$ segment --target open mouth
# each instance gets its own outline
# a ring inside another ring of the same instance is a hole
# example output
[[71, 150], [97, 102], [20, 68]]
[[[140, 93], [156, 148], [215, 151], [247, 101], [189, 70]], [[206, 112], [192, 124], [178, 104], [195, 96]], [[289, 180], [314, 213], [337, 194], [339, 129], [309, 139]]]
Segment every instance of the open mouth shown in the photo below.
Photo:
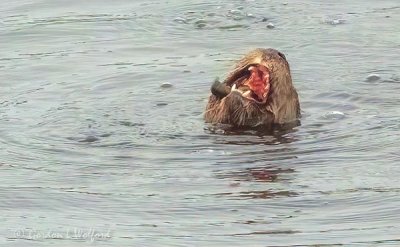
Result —
[[264, 66], [259, 64], [254, 64], [248, 66], [242, 71], [243, 75], [240, 79], [236, 80], [232, 85], [232, 91], [237, 91], [242, 94], [244, 98], [254, 101], [258, 103], [266, 103], [270, 89], [270, 73], [268, 69]]

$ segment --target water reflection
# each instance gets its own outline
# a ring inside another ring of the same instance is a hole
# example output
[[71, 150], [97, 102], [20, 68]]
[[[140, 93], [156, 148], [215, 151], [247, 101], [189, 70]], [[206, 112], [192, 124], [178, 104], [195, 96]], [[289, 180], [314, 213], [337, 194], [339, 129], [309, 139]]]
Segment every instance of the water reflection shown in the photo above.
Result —
[[[253, 232], [245, 233], [232, 234], [232, 236], [238, 236], [255, 235], [267, 235], [284, 234], [282, 235], [292, 234], [301, 233], [301, 231], [289, 230], [266, 230], [264, 231], [257, 231]], [[318, 246], [320, 246], [319, 244]]]
[[267, 167], [244, 168], [246, 169], [222, 173], [224, 174], [217, 174], [217, 177], [221, 179], [230, 179], [234, 181], [245, 182], [253, 181], [260, 182], [277, 182], [288, 179], [286, 178], [281, 178], [280, 175], [284, 174], [293, 173], [296, 171], [292, 168], [285, 168], [271, 167], [265, 166]]
[[[214, 140], [217, 145], [227, 145], [238, 151], [230, 153], [225, 164], [228, 164], [221, 170], [215, 171], [217, 178], [229, 181], [230, 188], [228, 192], [219, 193], [218, 196], [225, 196], [231, 199], [270, 199], [278, 197], [290, 197], [297, 196], [298, 192], [280, 188], [282, 183], [289, 183], [295, 171], [291, 164], [298, 156], [295, 155], [297, 148], [292, 144], [299, 140], [298, 132], [300, 121], [289, 125], [276, 126], [273, 128], [237, 128], [225, 125], [217, 125], [209, 126], [208, 130], [210, 134], [214, 135]], [[254, 183], [259, 184], [252, 187]]]
[[278, 191], [266, 190], [262, 190], [260, 191], [245, 191], [237, 193], [227, 193], [217, 194], [217, 196], [227, 196], [238, 199], [270, 199], [278, 197], [291, 197], [296, 196], [299, 194], [291, 191]]
[[[269, 199], [277, 197], [291, 197], [299, 195], [294, 191], [275, 189], [277, 186], [268, 186], [269, 183], [289, 183], [292, 178], [286, 174], [292, 174], [296, 171], [292, 168], [282, 168], [274, 166], [261, 166], [259, 167], [254, 167], [241, 169], [233, 171], [227, 171], [217, 172], [216, 176], [217, 178], [231, 181], [229, 185], [233, 188], [236, 188], [237, 191], [233, 192], [228, 192], [217, 194], [220, 196], [227, 196], [232, 198], [243, 199]], [[265, 186], [256, 186], [257, 190], [242, 190], [249, 187], [248, 185], [254, 182], [259, 183], [263, 183]], [[259, 189], [267, 186], [272, 188], [264, 189]]]

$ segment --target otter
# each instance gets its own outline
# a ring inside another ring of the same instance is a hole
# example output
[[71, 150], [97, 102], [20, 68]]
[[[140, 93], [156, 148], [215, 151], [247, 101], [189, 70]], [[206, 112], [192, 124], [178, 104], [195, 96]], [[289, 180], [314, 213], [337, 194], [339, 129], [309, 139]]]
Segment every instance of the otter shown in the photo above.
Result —
[[222, 83], [217, 78], [211, 87], [211, 92], [204, 116], [206, 122], [216, 124], [216, 123], [227, 124], [239, 127], [249, 127], [281, 125], [300, 121], [300, 105], [297, 92], [293, 85], [289, 65], [284, 54], [274, 49], [263, 49], [259, 48], [250, 52], [237, 62], [233, 70]]

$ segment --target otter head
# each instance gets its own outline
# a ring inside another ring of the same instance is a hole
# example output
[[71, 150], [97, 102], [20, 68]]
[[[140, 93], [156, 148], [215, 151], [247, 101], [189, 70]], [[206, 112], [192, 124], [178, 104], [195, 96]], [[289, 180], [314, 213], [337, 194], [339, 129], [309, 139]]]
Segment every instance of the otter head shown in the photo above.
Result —
[[285, 56], [279, 51], [272, 49], [257, 49], [252, 51], [242, 58], [223, 82], [215, 81], [211, 88], [212, 94], [207, 105], [205, 116], [206, 122], [217, 123], [224, 123], [239, 126], [254, 126], [261, 125], [282, 124], [295, 121], [300, 115], [300, 110], [297, 92], [293, 86], [289, 66]]

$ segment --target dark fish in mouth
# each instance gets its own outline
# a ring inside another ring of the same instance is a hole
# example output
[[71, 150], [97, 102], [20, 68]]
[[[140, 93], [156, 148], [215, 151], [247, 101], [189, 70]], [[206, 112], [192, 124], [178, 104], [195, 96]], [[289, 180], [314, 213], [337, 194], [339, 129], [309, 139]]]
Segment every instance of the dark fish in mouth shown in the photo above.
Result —
[[253, 126], [290, 123], [298, 120], [300, 116], [300, 106], [297, 93], [292, 83], [289, 65], [283, 53], [273, 49], [257, 49], [252, 51], [242, 58], [223, 82], [215, 81], [211, 87], [211, 94], [206, 108], [205, 117], [206, 122], [215, 123], [230, 124], [236, 126]]

